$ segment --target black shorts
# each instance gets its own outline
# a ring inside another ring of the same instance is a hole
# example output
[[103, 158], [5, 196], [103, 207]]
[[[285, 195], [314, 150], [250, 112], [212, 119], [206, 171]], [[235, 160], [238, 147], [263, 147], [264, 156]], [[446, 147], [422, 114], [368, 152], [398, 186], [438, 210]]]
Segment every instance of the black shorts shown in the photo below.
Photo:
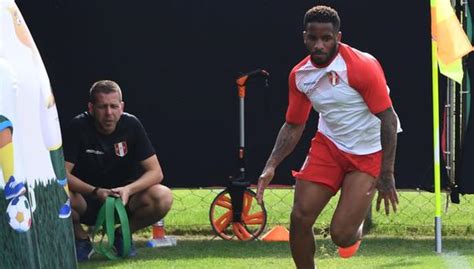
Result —
[[[86, 202], [87, 206], [86, 211], [80, 217], [80, 223], [90, 226], [94, 226], [96, 222], [97, 216], [103, 203], [100, 201], [95, 197], [89, 195], [85, 195], [83, 196]], [[130, 212], [128, 206], [125, 206], [126, 212], [127, 212], [127, 216], [130, 216]]]

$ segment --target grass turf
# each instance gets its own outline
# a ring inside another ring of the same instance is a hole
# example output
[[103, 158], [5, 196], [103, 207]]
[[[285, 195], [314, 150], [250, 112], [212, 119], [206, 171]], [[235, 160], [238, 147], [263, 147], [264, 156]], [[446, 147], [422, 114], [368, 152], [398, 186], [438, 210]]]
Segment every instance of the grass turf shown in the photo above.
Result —
[[[369, 235], [365, 237], [358, 253], [355, 257], [346, 260], [338, 257], [335, 246], [329, 239], [317, 234], [317, 252], [315, 257], [320, 268], [474, 268], [474, 201], [469, 197], [463, 197], [461, 205], [450, 205], [449, 211], [443, 213], [443, 254], [435, 254], [433, 233], [434, 227], [434, 195], [426, 192], [400, 192], [399, 212], [388, 216], [374, 211], [373, 218], [375, 226]], [[213, 237], [209, 222], [209, 205], [220, 190], [173, 190], [175, 201], [172, 210], [166, 218], [166, 229], [168, 234], [179, 234], [177, 246], [164, 248], [145, 248], [146, 241], [151, 235], [150, 229], [146, 229], [134, 235], [139, 254], [136, 258], [108, 261], [103, 257], [95, 255], [92, 260], [80, 264], [79, 268], [230, 268], [294, 268], [288, 242], [269, 243], [258, 241], [251, 242], [225, 241]], [[265, 195], [266, 206], [269, 218], [267, 228], [270, 228], [277, 224], [288, 225], [293, 197], [293, 190], [289, 189], [268, 190]], [[315, 231], [321, 231], [328, 227], [337, 200], [336, 196], [317, 221]], [[197, 233], [206, 236], [196, 236]]]
[[[158, 248], [144, 248], [144, 242], [139, 242], [138, 247], [139, 255], [134, 258], [112, 261], [108, 261], [104, 258], [96, 255], [89, 261], [80, 264], [80, 269], [93, 268], [184, 268], [268, 268], [274, 269], [281, 268], [295, 268], [291, 257], [288, 242], [248, 242], [213, 240], [206, 238], [194, 239], [189, 236], [178, 238], [178, 245], [174, 247]], [[410, 237], [401, 238], [397, 237], [381, 237], [369, 236], [364, 239], [357, 255], [349, 259], [340, 259], [336, 252], [336, 246], [327, 238], [317, 237], [317, 252], [315, 257], [319, 268], [352, 268], [356, 269], [365, 268], [474, 268], [474, 250], [472, 246], [474, 238], [457, 238], [453, 237], [444, 239], [444, 253], [439, 255], [434, 252], [434, 238]]]

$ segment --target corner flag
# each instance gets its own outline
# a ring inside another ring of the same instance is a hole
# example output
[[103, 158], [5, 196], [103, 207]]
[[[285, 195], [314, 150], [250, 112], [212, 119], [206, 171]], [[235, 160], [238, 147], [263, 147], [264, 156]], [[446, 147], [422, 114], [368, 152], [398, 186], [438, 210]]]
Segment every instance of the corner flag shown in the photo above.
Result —
[[434, 42], [437, 42], [438, 65], [442, 74], [461, 84], [463, 76], [462, 62], [461, 61], [462, 57], [472, 51], [473, 48], [461, 25], [454, 12], [449, 0], [431, 0], [431, 28], [432, 38]]

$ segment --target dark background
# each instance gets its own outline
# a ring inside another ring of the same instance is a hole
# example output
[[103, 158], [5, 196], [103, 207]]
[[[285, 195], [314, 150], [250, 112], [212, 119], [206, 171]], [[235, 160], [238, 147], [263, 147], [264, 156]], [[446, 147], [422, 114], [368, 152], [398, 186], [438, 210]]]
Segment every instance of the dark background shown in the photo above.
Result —
[[[73, 116], [86, 109], [88, 90], [93, 82], [100, 79], [115, 79], [122, 87], [127, 111], [138, 116], [144, 125], [156, 150], [165, 174], [165, 184], [172, 187], [199, 187], [224, 185], [228, 176], [237, 173], [238, 123], [238, 101], [235, 80], [240, 72], [246, 72], [262, 67], [272, 74], [267, 89], [262, 80], [256, 79], [248, 84], [246, 123], [246, 137], [249, 178], [255, 183], [273, 146], [277, 133], [283, 122], [287, 104], [287, 77], [292, 67], [306, 55], [302, 40], [302, 16], [316, 1], [281, 1], [259, 0], [225, 1], [150, 1], [136, 2], [120, 0], [82, 1], [60, 0], [25, 1], [17, 0], [18, 4], [38, 46], [49, 74], [57, 102], [63, 128]], [[376, 56], [384, 68], [395, 108], [401, 120], [404, 132], [399, 135], [396, 169], [397, 188], [413, 188], [432, 189], [433, 175], [430, 27], [429, 1], [399, 1], [390, 5], [380, 5], [368, 0], [350, 1], [318, 1], [318, 3], [328, 3], [339, 11], [342, 23], [343, 42]], [[316, 129], [316, 118], [313, 112], [304, 135], [296, 150], [280, 167], [273, 184], [294, 184], [289, 170], [300, 168]]]

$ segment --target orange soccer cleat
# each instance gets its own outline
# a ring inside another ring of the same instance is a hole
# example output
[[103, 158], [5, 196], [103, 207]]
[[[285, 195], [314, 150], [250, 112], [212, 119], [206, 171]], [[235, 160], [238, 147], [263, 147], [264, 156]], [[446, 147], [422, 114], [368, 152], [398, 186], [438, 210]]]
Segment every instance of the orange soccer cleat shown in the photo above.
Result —
[[345, 248], [339, 247], [338, 250], [340, 257], [345, 258], [349, 258], [353, 256], [357, 251], [358, 250], [361, 243], [361, 240], [359, 240], [351, 246]]

